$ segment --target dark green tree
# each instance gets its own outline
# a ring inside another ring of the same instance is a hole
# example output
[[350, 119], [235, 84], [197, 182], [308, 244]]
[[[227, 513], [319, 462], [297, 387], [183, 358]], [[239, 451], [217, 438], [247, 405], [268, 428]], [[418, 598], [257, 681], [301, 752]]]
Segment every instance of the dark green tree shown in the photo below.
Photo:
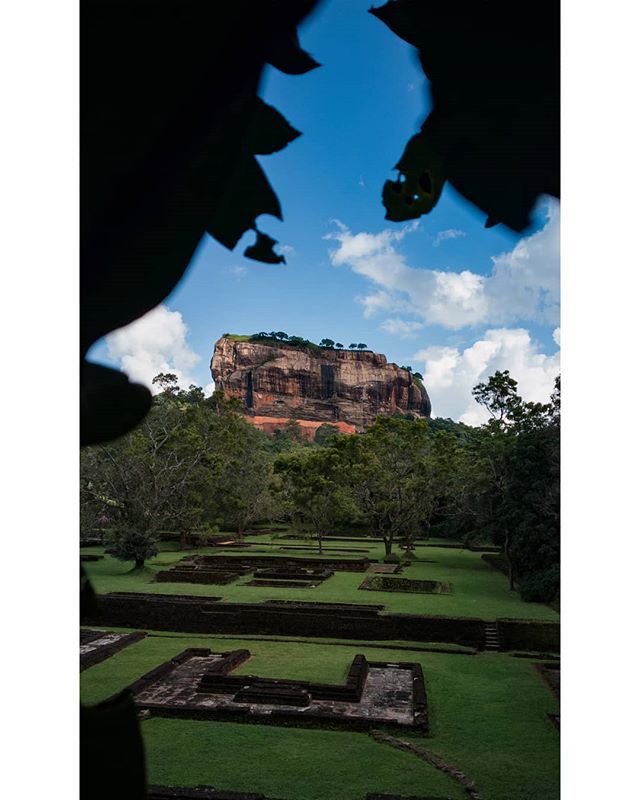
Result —
[[523, 598], [541, 601], [556, 600], [559, 587], [559, 379], [550, 404], [524, 403], [517, 393], [517, 383], [505, 372], [499, 372], [473, 389], [474, 396], [489, 410], [491, 417], [487, 424], [470, 432], [465, 448], [462, 471], [467, 489], [460, 507], [468, 513], [470, 534], [482, 538], [489, 538], [501, 547], [511, 589], [519, 586]]
[[128, 528], [122, 528], [107, 533], [105, 552], [122, 561], [134, 561], [135, 569], [143, 569], [145, 561], [157, 554], [157, 540], [147, 531]]
[[431, 444], [430, 431], [425, 421], [409, 421], [401, 418], [380, 416], [363, 435], [338, 437], [331, 442], [331, 447], [340, 452], [343, 465], [342, 471], [354, 495], [358, 509], [373, 535], [381, 538], [384, 543], [386, 557], [391, 555], [394, 543], [400, 540], [407, 544], [422, 530], [432, 511], [433, 495], [430, 466], [428, 460]]
[[321, 448], [299, 449], [279, 456], [275, 463], [274, 471], [282, 477], [282, 490], [289, 503], [294, 521], [300, 528], [310, 531], [316, 538], [318, 545], [318, 552], [322, 553], [323, 537], [332, 532], [339, 521], [349, 514], [354, 515], [353, 498], [342, 478], [342, 463], [339, 450], [329, 447]]

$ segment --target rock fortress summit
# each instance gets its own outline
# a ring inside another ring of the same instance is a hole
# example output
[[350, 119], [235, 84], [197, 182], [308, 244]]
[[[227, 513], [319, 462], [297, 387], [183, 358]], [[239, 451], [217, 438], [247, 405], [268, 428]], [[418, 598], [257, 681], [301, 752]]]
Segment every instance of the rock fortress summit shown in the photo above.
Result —
[[332, 424], [345, 433], [361, 432], [374, 421], [377, 415], [411, 414], [424, 418], [431, 416], [431, 404], [427, 392], [420, 379], [407, 370], [387, 361], [386, 356], [367, 350], [347, 350], [322, 347], [295, 337], [290, 337], [292, 341], [279, 341], [267, 335], [243, 336], [226, 334], [216, 342], [211, 363], [211, 372], [217, 389], [221, 389], [226, 397], [240, 399], [250, 421], [270, 434], [294, 418], [307, 436], [312, 437], [322, 424]]

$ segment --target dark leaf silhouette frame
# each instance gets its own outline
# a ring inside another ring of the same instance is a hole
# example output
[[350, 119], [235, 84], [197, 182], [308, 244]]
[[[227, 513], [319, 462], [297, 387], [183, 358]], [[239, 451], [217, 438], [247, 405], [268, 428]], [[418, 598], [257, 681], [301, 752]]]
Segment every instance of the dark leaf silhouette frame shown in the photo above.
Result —
[[384, 184], [383, 201], [389, 220], [411, 220], [433, 210], [445, 180], [487, 215], [487, 227], [500, 223], [520, 232], [528, 226], [533, 207], [541, 193], [560, 197], [559, 163], [560, 12], [558, 0], [551, 0], [532, 6], [507, 0], [389, 0], [385, 5], [369, 10], [397, 35], [418, 49], [421, 65], [431, 87], [432, 108], [419, 133], [411, 138], [396, 168], [401, 178]]

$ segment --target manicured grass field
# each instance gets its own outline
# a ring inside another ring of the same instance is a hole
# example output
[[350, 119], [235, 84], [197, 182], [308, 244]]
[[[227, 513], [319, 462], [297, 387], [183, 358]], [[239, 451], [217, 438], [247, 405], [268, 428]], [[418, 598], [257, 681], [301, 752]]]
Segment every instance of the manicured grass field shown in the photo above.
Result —
[[[364, 591], [357, 589], [365, 577], [364, 573], [339, 572], [313, 589], [247, 586], [251, 576], [244, 576], [229, 585], [214, 585], [154, 583], [156, 572], [170, 567], [189, 553], [223, 554], [241, 557], [252, 553], [277, 557], [320, 557], [312, 550], [283, 550], [288, 546], [307, 542], [299, 540], [273, 539], [267, 535], [250, 538], [251, 547], [241, 550], [209, 547], [179, 552], [175, 543], [164, 543], [162, 551], [141, 570], [132, 570], [132, 564], [119, 562], [110, 557], [84, 565], [97, 592], [127, 591], [218, 596], [229, 602], [260, 602], [264, 600], [279, 599], [383, 605], [387, 612], [476, 617], [488, 620], [508, 618], [559, 621], [558, 612], [544, 605], [523, 602], [516, 591], [509, 591], [507, 578], [482, 560], [480, 553], [434, 546], [419, 545], [415, 550], [416, 560], [401, 573], [403, 578], [446, 582], [452, 585], [452, 593], [424, 595], [390, 592]], [[340, 547], [367, 548], [367, 552], [326, 552], [325, 557], [367, 557], [380, 560], [385, 554], [382, 543], [371, 540], [360, 542], [339, 542]], [[84, 548], [83, 553], [102, 553], [102, 548]], [[326, 546], [339, 544], [333, 541]]]
[[[288, 800], [361, 800], [367, 791], [462, 798], [464, 794], [456, 783], [420, 759], [375, 742], [367, 733], [228, 723], [154, 719], [142, 723], [151, 782], [181, 785], [210, 784], [222, 789], [259, 791]], [[559, 755], [558, 734], [546, 714], [558, 712], [556, 699], [527, 661], [502, 654], [461, 655], [406, 651], [401, 658], [421, 663], [427, 685], [430, 733], [391, 730], [392, 734], [410, 740], [439, 754], [475, 780], [484, 800], [553, 800], [558, 797]], [[163, 633], [155, 633], [81, 674], [82, 700], [88, 704], [104, 699], [187, 647], [207, 647], [219, 651], [242, 647], [251, 650], [252, 658], [238, 669], [238, 673], [331, 682], [344, 680], [353, 656], [361, 651], [371, 660], [399, 660], [398, 651], [355, 644], [329, 645], [316, 640], [283, 642]]]

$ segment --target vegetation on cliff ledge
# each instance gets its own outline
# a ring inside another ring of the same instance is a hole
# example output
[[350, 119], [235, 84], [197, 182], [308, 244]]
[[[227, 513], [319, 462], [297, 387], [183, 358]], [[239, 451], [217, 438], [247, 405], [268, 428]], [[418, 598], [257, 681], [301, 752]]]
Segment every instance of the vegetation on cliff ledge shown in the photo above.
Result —
[[320, 355], [323, 350], [339, 350], [348, 349], [352, 351], [371, 352], [365, 343], [352, 343], [346, 349], [342, 343], [324, 337], [318, 344], [299, 336], [291, 336], [282, 331], [276, 331], [266, 332], [262, 331], [254, 334], [238, 334], [224, 333], [222, 338], [234, 341], [256, 343], [274, 346], [285, 346], [308, 351], [315, 355]]

